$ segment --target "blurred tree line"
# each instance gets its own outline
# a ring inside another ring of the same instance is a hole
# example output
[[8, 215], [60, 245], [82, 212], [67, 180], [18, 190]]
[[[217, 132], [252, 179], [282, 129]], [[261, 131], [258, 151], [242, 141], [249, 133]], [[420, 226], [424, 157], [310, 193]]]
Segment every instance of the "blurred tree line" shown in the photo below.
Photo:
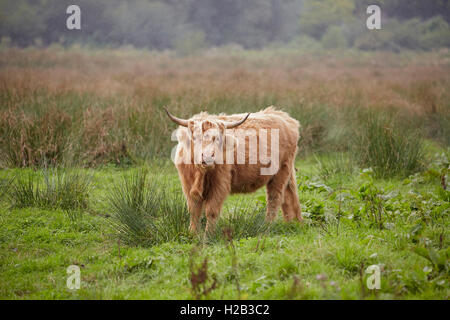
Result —
[[[450, 4], [447, 0], [219, 0], [79, 0], [0, 0], [0, 38], [19, 46], [59, 44], [68, 45], [75, 43], [105, 46], [120, 46], [129, 45], [159, 50], [172, 49], [188, 54], [200, 48], [233, 44], [248, 48], [260, 48], [268, 46], [280, 46], [338, 48], [354, 47], [364, 50], [400, 50], [404, 48], [426, 50], [450, 46]], [[371, 4], [379, 4], [382, 14], [382, 30], [373, 31], [366, 29], [366, 7]], [[81, 7], [81, 30], [66, 30], [66, 9], [71, 3]]]

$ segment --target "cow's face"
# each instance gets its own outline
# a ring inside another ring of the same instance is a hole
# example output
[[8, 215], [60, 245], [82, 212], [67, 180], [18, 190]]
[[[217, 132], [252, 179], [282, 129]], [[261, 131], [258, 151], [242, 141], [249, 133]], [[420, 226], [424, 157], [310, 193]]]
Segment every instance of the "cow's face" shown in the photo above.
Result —
[[[189, 121], [188, 127], [180, 127], [177, 132], [177, 138], [179, 143], [187, 153], [183, 154], [186, 160], [203, 168], [208, 169], [214, 168], [215, 164], [223, 163], [224, 146], [227, 136], [225, 126], [223, 122], [209, 121]], [[228, 137], [229, 140], [232, 137]]]
[[227, 138], [226, 129], [235, 128], [244, 122], [248, 118], [249, 114], [239, 121], [232, 122], [228, 122], [217, 120], [185, 120], [174, 117], [166, 110], [167, 113], [171, 120], [180, 125], [181, 127], [177, 135], [179, 143], [182, 143], [187, 150], [190, 150], [191, 158], [192, 163], [199, 165], [205, 168], [214, 168], [215, 164], [220, 164], [224, 163], [224, 151], [226, 143], [225, 142]]
[[225, 126], [222, 122], [210, 121], [190, 121], [188, 128], [192, 137], [194, 152], [194, 158], [196, 164], [201, 163], [202, 166], [209, 167], [213, 167], [217, 160], [222, 161], [224, 142], [226, 138], [225, 133]]

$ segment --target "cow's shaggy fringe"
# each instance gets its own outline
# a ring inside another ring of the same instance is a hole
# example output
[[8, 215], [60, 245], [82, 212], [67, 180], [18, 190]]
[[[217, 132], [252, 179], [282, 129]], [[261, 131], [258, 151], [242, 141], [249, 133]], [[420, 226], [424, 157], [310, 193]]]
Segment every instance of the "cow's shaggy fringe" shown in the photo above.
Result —
[[7, 196], [13, 208], [34, 207], [49, 209], [58, 209], [67, 210], [86, 209], [88, 206], [88, 201], [92, 183], [92, 175], [67, 169], [53, 168], [55, 169], [47, 169], [39, 173], [28, 171], [22, 175], [16, 175], [7, 194]]

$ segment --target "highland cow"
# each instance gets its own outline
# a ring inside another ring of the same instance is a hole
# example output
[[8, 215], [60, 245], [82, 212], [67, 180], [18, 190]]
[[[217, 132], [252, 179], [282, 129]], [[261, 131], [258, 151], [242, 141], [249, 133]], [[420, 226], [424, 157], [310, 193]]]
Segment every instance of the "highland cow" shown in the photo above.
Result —
[[298, 198], [294, 165], [299, 137], [299, 123], [285, 112], [269, 107], [253, 114], [211, 115], [205, 112], [195, 115], [187, 120], [175, 117], [166, 109], [167, 114], [171, 120], [180, 126], [177, 131], [178, 144], [173, 159], [177, 168], [190, 214], [190, 229], [196, 233], [203, 210], [207, 218], [206, 232], [213, 230], [224, 202], [229, 194], [238, 193], [251, 193], [266, 185], [267, 201], [266, 221], [272, 221], [281, 207], [285, 221], [302, 220], [300, 203]]

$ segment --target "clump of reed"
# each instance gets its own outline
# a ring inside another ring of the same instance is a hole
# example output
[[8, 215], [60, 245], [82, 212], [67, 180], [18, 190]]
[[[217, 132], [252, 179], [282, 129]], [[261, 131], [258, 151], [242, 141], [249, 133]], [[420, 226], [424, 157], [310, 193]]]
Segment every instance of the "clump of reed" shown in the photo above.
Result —
[[48, 209], [76, 210], [88, 208], [89, 195], [92, 187], [92, 175], [69, 169], [53, 168], [43, 170], [42, 172], [26, 171], [17, 174], [12, 182], [7, 195], [12, 207], [17, 208], [32, 207], [36, 207]]
[[416, 172], [422, 168], [424, 164], [424, 148], [421, 136], [421, 132], [415, 128], [411, 128], [388, 114], [378, 113], [370, 111], [359, 114], [359, 126], [354, 135], [353, 141], [352, 150], [361, 167], [367, 168], [371, 167], [377, 176], [382, 177], [404, 177]]
[[176, 241], [188, 241], [191, 237], [189, 230], [189, 214], [181, 192], [169, 192], [170, 186], [159, 178], [150, 178], [148, 170], [140, 169], [133, 173], [124, 175], [121, 180], [115, 184], [108, 195], [108, 200], [110, 207], [112, 218], [111, 222], [117, 233], [117, 236], [126, 243], [132, 245], [136, 245], [149, 246], [165, 242]]

